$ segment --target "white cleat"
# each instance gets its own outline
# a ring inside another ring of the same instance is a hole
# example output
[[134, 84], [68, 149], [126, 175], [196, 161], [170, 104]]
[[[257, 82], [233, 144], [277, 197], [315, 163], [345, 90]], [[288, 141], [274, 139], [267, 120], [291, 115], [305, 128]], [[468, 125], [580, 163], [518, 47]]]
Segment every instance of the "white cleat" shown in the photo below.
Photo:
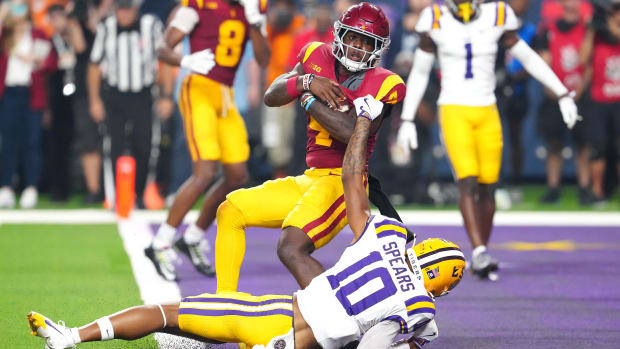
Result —
[[32, 331], [32, 335], [43, 338], [46, 342], [45, 349], [54, 349], [75, 348], [75, 344], [70, 329], [67, 328], [62, 321], [55, 323], [48, 318], [36, 312], [30, 312], [27, 316], [29, 325]]
[[14, 208], [16, 200], [15, 199], [15, 195], [12, 189], [8, 186], [3, 186], [5, 187], [0, 188], [0, 208], [5, 208], [10, 209]]
[[23, 190], [19, 203], [20, 207], [26, 209], [30, 209], [35, 208], [38, 202], [38, 191], [34, 186], [30, 186], [26, 188]]
[[175, 268], [174, 264], [178, 261], [178, 257], [176, 253], [172, 248], [168, 248], [160, 249], [155, 248], [151, 245], [144, 250], [145, 255], [149, 258], [154, 265], [157, 271], [165, 280], [170, 281], [178, 281]]

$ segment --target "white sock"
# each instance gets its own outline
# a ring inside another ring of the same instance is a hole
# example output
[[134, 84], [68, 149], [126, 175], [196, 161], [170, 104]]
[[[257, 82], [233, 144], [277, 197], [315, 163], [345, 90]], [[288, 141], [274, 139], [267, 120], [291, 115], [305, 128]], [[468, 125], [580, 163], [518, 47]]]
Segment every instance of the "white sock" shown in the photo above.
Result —
[[71, 328], [69, 329], [73, 339], [75, 345], [81, 343], [81, 339], [79, 335], [79, 331], [78, 328]]
[[158, 249], [169, 248], [172, 244], [173, 239], [176, 232], [176, 228], [164, 222], [160, 227], [153, 241], [153, 247]]
[[98, 324], [101, 334], [101, 341], [104, 341], [114, 339], [114, 331], [110, 320], [108, 316], [106, 316], [97, 320], [96, 323]]
[[195, 224], [191, 224], [187, 229], [184, 234], [184, 239], [185, 243], [190, 244], [194, 244], [199, 243], [201, 239], [202, 239], [205, 232], [204, 230], [199, 227]]
[[473, 249], [472, 253], [472, 257], [475, 258], [476, 258], [481, 254], [487, 251], [487, 248], [484, 244]]

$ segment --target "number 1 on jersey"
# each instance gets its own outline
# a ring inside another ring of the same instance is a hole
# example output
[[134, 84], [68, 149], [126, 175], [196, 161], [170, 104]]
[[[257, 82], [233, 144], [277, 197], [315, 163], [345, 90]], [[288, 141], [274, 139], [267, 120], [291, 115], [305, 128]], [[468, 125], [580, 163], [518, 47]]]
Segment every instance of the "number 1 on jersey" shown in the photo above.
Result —
[[467, 43], [465, 44], [466, 54], [466, 66], [465, 79], [471, 79], [473, 78], [472, 65], [472, 55], [473, 57], [472, 51], [472, 47], [471, 43]]

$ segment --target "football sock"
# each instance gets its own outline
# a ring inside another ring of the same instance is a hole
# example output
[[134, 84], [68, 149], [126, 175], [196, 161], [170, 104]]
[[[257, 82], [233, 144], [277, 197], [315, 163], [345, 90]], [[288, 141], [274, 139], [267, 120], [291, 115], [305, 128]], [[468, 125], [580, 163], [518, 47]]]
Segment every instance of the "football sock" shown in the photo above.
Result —
[[108, 316], [105, 316], [95, 321], [99, 327], [101, 334], [101, 341], [104, 341], [114, 339], [114, 331], [110, 320]]
[[233, 292], [237, 291], [239, 274], [243, 260], [245, 251], [245, 234], [244, 229], [246, 226], [245, 218], [241, 211], [228, 201], [224, 201], [220, 206], [217, 213], [217, 235], [215, 245], [215, 261], [217, 268], [217, 292]]
[[487, 250], [487, 248], [484, 244], [473, 249], [472, 253], [472, 257], [475, 258], [476, 258], [481, 254], [486, 252]]
[[205, 232], [204, 230], [199, 227], [195, 224], [191, 224], [185, 232], [183, 237], [185, 242], [185, 243], [190, 245], [199, 243], [203, 236]]
[[164, 222], [160, 227], [153, 241], [153, 247], [159, 249], [167, 248], [172, 245], [172, 241], [176, 232], [176, 228]]
[[81, 339], [79, 335], [79, 331], [78, 328], [70, 328], [70, 333], [71, 333], [74, 344], [78, 344], [81, 343]]

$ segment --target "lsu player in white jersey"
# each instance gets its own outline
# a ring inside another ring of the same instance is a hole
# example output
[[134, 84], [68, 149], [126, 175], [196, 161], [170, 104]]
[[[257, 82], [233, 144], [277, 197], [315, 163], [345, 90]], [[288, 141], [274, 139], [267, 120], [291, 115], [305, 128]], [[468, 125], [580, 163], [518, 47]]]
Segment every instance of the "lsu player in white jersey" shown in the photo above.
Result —
[[500, 120], [496, 105], [494, 68], [499, 44], [503, 44], [510, 53], [521, 62], [527, 71], [557, 96], [564, 121], [570, 129], [579, 119], [573, 96], [541, 58], [515, 33], [519, 26], [519, 21], [511, 7], [503, 1], [483, 3], [479, 0], [446, 0], [444, 5], [435, 4], [423, 9], [415, 29], [421, 35], [419, 47], [415, 51], [414, 62], [407, 84], [407, 91], [401, 116], [402, 124], [398, 132], [398, 143], [402, 149], [417, 148], [417, 135], [413, 121], [426, 87], [435, 56], [438, 56], [441, 75], [441, 91], [437, 102], [440, 110], [439, 118], [442, 140], [447, 152], [460, 193], [460, 209], [473, 249], [471, 270], [481, 278], [494, 277], [498, 262], [488, 254], [487, 247], [492, 229], [495, 210], [494, 189], [499, 176], [503, 143]]
[[[200, 295], [183, 299], [180, 303], [137, 306], [100, 319], [80, 328], [66, 328], [63, 323], [56, 324], [43, 315], [33, 312], [27, 315], [33, 335], [45, 338], [48, 349], [67, 348], [82, 342], [115, 339], [136, 339], [154, 332], [165, 332], [189, 337], [221, 342], [237, 342], [253, 348], [290, 349], [354, 347], [357, 340], [361, 339], [357, 347], [365, 349], [390, 348], [416, 348], [438, 337], [438, 329], [434, 319], [435, 311], [434, 298], [446, 294], [457, 285], [462, 277], [465, 266], [464, 255], [454, 243], [440, 239], [428, 239], [412, 248], [406, 248], [407, 233], [404, 226], [396, 220], [381, 215], [371, 216], [369, 202], [364, 183], [366, 176], [366, 147], [372, 119], [380, 115], [383, 104], [369, 95], [354, 100], [358, 116], [355, 129], [348, 144], [343, 163], [342, 177], [348, 221], [355, 237], [335, 265], [312, 280], [306, 288], [293, 296], [271, 295], [258, 297], [236, 292]], [[409, 334], [409, 340], [393, 343], [397, 334]]]

